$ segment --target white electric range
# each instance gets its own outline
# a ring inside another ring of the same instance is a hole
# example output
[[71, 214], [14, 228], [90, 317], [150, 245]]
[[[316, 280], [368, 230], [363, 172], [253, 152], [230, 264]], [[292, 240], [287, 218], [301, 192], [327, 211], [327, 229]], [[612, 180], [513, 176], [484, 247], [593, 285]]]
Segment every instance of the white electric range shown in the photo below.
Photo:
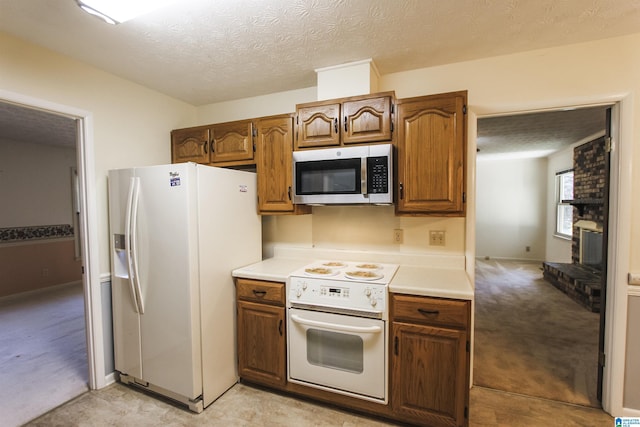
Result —
[[388, 328], [388, 285], [399, 267], [395, 264], [325, 260], [318, 260], [296, 271], [289, 276], [287, 283], [288, 380], [292, 382], [385, 404], [388, 400], [387, 392], [388, 376], [387, 368]]

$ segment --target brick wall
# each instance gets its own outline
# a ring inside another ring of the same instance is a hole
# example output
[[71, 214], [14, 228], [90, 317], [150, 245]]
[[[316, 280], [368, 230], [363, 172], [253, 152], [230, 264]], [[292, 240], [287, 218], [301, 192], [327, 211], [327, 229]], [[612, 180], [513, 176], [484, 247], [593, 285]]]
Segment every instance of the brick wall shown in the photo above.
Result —
[[[591, 202], [583, 205], [581, 209], [574, 207], [573, 212], [573, 222], [580, 220], [589, 220], [601, 226], [604, 220], [604, 208], [602, 201], [604, 197], [606, 181], [605, 176], [605, 139], [602, 137], [574, 148], [574, 200]], [[574, 227], [572, 242], [572, 263], [579, 263], [580, 233], [579, 227]]]

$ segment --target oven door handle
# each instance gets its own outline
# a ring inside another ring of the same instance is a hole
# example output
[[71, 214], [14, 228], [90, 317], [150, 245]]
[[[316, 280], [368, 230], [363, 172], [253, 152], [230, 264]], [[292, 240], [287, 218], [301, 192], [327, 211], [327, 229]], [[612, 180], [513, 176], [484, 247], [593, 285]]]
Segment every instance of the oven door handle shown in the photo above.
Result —
[[291, 314], [290, 317], [294, 322], [302, 324], [307, 326], [311, 326], [328, 329], [345, 332], [362, 333], [368, 333], [373, 334], [382, 332], [382, 326], [371, 326], [363, 327], [353, 326], [349, 326], [313, 320], [305, 319], [295, 314]]

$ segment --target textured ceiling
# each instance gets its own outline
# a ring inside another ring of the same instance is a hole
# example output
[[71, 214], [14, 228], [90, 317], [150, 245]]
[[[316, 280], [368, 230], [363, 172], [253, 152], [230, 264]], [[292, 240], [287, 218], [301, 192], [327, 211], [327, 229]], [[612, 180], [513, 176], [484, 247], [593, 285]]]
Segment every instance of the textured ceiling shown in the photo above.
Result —
[[640, 31], [640, 0], [214, 0], [182, 0], [173, 5], [116, 26], [111, 26], [81, 11], [74, 0], [0, 0], [0, 30], [89, 63], [97, 67], [195, 105], [314, 86], [317, 82], [314, 69], [368, 58], [372, 58], [382, 74], [528, 50], [629, 34]]
[[563, 111], [552, 111], [484, 118], [478, 119], [477, 136], [478, 158], [500, 155], [497, 157], [544, 157], [579, 141], [605, 130], [606, 122], [606, 106], [594, 107]]
[[8, 103], [0, 103], [0, 140], [4, 140], [40, 144], [45, 144], [70, 148], [75, 148], [76, 144], [76, 122], [71, 118]]
[[[314, 86], [317, 82], [314, 69], [368, 58], [372, 58], [381, 74], [629, 34], [640, 31], [640, 0], [285, 0], [181, 0], [176, 4], [116, 26], [106, 24], [80, 10], [74, 0], [0, 0], [0, 30], [95, 66], [109, 72], [197, 106], [215, 102]], [[557, 119], [562, 128], [551, 126], [553, 116], [534, 118], [523, 116], [484, 118], [479, 123], [480, 155], [498, 151], [530, 151], [549, 150], [541, 144], [574, 142], [590, 134], [595, 118], [583, 116]], [[35, 111], [28, 125], [24, 119], [15, 119], [13, 107], [4, 105], [0, 111], [0, 138], [30, 137], [48, 143], [59, 137], [72, 144], [69, 134], [73, 121]], [[23, 124], [16, 130], [11, 126]]]

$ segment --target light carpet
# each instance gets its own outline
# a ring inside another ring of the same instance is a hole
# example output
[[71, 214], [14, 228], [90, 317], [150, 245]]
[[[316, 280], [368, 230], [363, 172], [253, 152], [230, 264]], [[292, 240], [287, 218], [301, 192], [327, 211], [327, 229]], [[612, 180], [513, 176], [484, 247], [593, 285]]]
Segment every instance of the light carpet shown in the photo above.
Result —
[[592, 313], [573, 301], [542, 278], [541, 263], [512, 261], [478, 260], [476, 266], [474, 384], [489, 388], [593, 407], [601, 407], [596, 397], [599, 314]]
[[20, 426], [88, 390], [88, 375], [83, 291], [81, 284], [73, 284], [13, 297], [0, 298], [0, 425], [4, 427]]

